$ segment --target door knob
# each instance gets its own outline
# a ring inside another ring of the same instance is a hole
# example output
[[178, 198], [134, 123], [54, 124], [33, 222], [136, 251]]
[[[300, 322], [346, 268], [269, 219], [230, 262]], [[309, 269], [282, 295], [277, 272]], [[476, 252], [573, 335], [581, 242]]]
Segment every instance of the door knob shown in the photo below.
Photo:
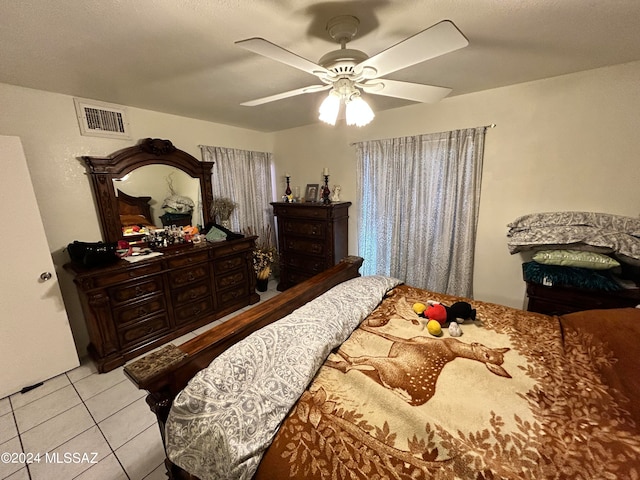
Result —
[[52, 278], [52, 274], [49, 272], [43, 272], [42, 274], [41, 272], [40, 279], [43, 281], [47, 281], [51, 279]]

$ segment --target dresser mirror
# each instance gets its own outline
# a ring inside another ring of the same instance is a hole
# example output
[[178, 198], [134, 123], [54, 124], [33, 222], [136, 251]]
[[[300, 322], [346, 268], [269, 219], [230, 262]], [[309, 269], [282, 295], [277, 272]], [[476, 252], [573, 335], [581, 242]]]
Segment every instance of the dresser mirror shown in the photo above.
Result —
[[[140, 167], [121, 178], [113, 179], [113, 188], [118, 197], [119, 206], [122, 202], [121, 196], [127, 196], [133, 199], [150, 198], [147, 202], [149, 209], [149, 214], [142, 213], [153, 226], [162, 228], [166, 222], [163, 217], [166, 212], [164, 208], [164, 200], [175, 194], [190, 200], [194, 203], [190, 223], [194, 225], [203, 224], [202, 211], [202, 203], [199, 179], [192, 177], [181, 169], [166, 165], [154, 164]], [[123, 222], [121, 211], [121, 227], [125, 227], [127, 222]]]
[[[186, 152], [178, 149], [168, 140], [150, 138], [141, 141], [138, 145], [121, 150], [107, 157], [82, 156], [90, 176], [104, 242], [113, 242], [127, 238], [125, 232], [130, 233], [128, 226], [135, 224], [146, 224], [150, 227], [161, 227], [170, 223], [179, 224], [206, 225], [212, 221], [210, 214], [210, 206], [212, 202], [211, 173], [213, 163], [200, 161]], [[173, 203], [167, 210], [162, 206], [167, 197], [178, 198], [179, 204]], [[185, 198], [193, 204], [189, 207], [179, 201]], [[141, 220], [132, 220], [133, 216]]]

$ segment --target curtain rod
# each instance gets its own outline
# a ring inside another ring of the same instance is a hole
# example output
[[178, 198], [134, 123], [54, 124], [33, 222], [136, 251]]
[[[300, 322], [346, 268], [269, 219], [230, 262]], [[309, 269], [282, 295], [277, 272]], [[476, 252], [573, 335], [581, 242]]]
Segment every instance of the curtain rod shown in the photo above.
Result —
[[[473, 128], [495, 128], [497, 125], [494, 123], [491, 124], [478, 127], [470, 127]], [[356, 144], [368, 141], [372, 141], [370, 140], [361, 140], [363, 141], [349, 143], [350, 146], [355, 146]], [[429, 134], [418, 134], [416, 135], [408, 135], [410, 136], [427, 135]], [[434, 133], [445, 133], [443, 132], [431, 132]], [[404, 136], [402, 137], [398, 137], [401, 138], [406, 137], [408, 136]], [[464, 130], [462, 129], [456, 129], [459, 130]], [[377, 139], [380, 140], [382, 139]]]

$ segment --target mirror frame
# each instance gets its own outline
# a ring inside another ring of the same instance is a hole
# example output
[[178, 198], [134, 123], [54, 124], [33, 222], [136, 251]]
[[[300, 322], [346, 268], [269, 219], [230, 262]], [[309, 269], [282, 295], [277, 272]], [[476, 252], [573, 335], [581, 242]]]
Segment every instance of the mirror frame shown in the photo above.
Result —
[[123, 239], [122, 227], [119, 214], [118, 203], [113, 180], [121, 178], [132, 171], [143, 166], [156, 164], [173, 166], [185, 172], [194, 178], [199, 178], [202, 198], [203, 219], [205, 225], [212, 222], [210, 208], [213, 201], [211, 176], [214, 163], [201, 161], [189, 154], [176, 148], [169, 140], [148, 138], [140, 141], [137, 145], [118, 151], [107, 157], [81, 156], [87, 167], [90, 178], [104, 242], [116, 242]]

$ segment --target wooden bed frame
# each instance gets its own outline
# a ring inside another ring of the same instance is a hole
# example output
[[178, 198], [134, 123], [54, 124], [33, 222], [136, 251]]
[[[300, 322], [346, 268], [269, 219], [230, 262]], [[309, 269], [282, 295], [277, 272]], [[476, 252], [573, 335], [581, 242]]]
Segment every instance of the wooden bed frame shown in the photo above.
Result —
[[[344, 258], [340, 263], [302, 283], [295, 286], [270, 299], [263, 302], [179, 346], [169, 345], [126, 366], [124, 372], [138, 388], [149, 392], [146, 400], [152, 410], [156, 415], [164, 444], [165, 441], [164, 428], [173, 400], [197, 372], [208, 366], [210, 362], [228, 348], [253, 332], [285, 316], [340, 283], [360, 275], [358, 271], [363, 262], [362, 258], [354, 256]], [[170, 479], [177, 480], [196, 479], [176, 465], [167, 458], [165, 464]]]
[[118, 189], [117, 194], [119, 210], [119, 214], [133, 214], [142, 215], [149, 223], [154, 224], [151, 213], [149, 202], [153, 197], [147, 196], [133, 197]]

